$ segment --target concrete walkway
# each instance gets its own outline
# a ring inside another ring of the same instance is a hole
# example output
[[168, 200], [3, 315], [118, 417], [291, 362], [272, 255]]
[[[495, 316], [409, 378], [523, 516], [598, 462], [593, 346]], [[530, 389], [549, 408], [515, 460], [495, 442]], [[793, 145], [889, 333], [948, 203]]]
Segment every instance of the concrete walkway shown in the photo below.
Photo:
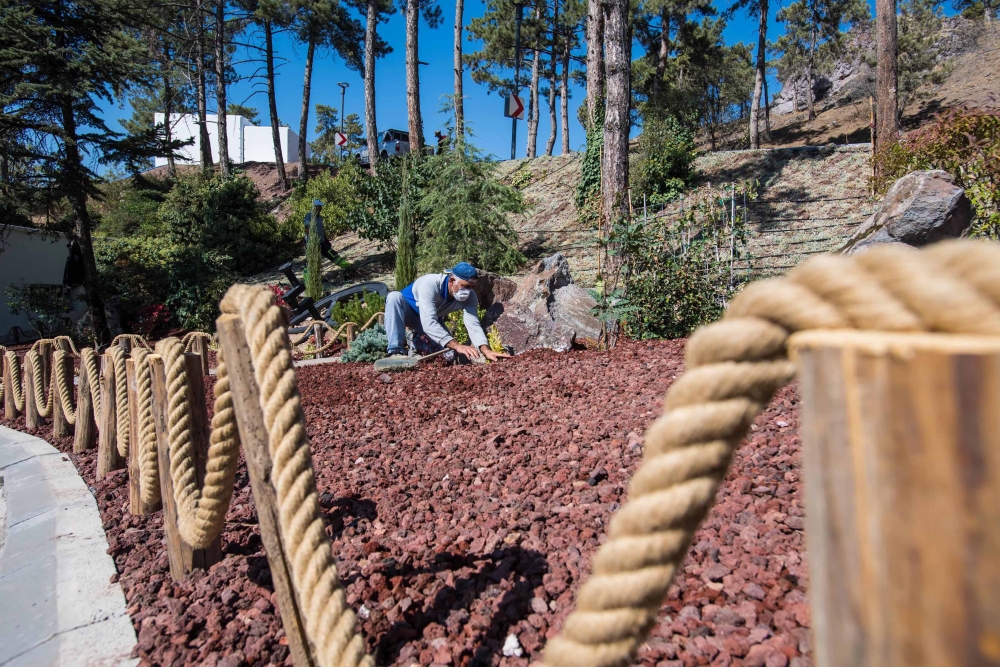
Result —
[[0, 667], [61, 665], [80, 667], [134, 665], [139, 661], [128, 657], [137, 640], [120, 586], [109, 581], [116, 571], [112, 558], [107, 554], [108, 544], [95, 500], [70, 460], [43, 440], [0, 426], [0, 611]]

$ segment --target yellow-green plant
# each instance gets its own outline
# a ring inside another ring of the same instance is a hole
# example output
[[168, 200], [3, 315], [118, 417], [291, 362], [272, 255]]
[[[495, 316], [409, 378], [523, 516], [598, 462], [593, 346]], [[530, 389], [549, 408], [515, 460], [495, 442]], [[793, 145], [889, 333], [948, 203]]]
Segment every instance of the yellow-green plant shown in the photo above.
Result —
[[503, 346], [500, 334], [495, 325], [489, 328], [486, 333], [489, 346], [493, 352], [500, 353], [507, 352]]

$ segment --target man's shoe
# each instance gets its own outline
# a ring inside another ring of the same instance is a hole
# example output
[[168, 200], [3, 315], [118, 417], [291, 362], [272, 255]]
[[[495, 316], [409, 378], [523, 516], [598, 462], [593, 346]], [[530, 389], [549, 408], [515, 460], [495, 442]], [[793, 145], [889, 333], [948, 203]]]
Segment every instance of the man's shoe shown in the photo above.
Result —
[[397, 348], [387, 349], [387, 356], [391, 358], [394, 357], [408, 357], [406, 350], [401, 349]]

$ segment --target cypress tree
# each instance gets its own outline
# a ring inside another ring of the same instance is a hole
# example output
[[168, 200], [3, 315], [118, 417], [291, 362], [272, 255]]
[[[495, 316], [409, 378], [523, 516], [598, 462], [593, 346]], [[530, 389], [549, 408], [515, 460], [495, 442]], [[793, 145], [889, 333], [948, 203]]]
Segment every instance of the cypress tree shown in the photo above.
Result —
[[411, 182], [409, 159], [401, 160], [402, 178], [401, 196], [399, 211], [399, 223], [396, 247], [395, 284], [396, 290], [401, 290], [415, 280], [416, 276], [416, 219]]
[[307, 266], [305, 280], [307, 296], [318, 301], [323, 296], [322, 275], [322, 260], [319, 235], [315, 232], [316, 228], [315, 221], [320, 214], [320, 207], [313, 205], [310, 222], [310, 230], [307, 243], [306, 254]]

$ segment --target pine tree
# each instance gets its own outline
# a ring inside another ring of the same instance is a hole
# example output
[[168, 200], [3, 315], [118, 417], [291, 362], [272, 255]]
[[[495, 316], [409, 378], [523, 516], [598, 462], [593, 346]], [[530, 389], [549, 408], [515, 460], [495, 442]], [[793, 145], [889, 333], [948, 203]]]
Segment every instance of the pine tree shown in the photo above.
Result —
[[83, 255], [85, 298], [93, 321], [95, 341], [106, 344], [110, 338], [91, 237], [94, 225], [87, 202], [99, 195], [100, 177], [89, 167], [94, 157], [106, 163], [123, 163], [134, 169], [153, 155], [164, 155], [179, 147], [177, 142], [168, 147], [152, 126], [144, 135], [126, 137], [109, 129], [98, 106], [99, 102], [111, 104], [122, 97], [128, 86], [140, 81], [150, 81], [156, 74], [146, 47], [135, 35], [134, 27], [148, 25], [151, 18], [130, 0], [2, 0], [0, 10], [0, 79], [14, 84], [0, 87], [0, 137], [34, 136], [36, 152], [30, 157], [35, 169], [34, 191], [44, 194], [46, 203], [69, 202], [75, 234]]
[[508, 274], [514, 272], [525, 259], [518, 249], [518, 236], [509, 221], [508, 215], [523, 213], [526, 209], [521, 193], [514, 188], [501, 183], [496, 174], [496, 164], [485, 160], [474, 146], [459, 137], [451, 150], [427, 159], [422, 167], [427, 180], [418, 200], [419, 212], [424, 220], [418, 247], [421, 267], [428, 271], [438, 271], [459, 261], [467, 261], [482, 269]]

